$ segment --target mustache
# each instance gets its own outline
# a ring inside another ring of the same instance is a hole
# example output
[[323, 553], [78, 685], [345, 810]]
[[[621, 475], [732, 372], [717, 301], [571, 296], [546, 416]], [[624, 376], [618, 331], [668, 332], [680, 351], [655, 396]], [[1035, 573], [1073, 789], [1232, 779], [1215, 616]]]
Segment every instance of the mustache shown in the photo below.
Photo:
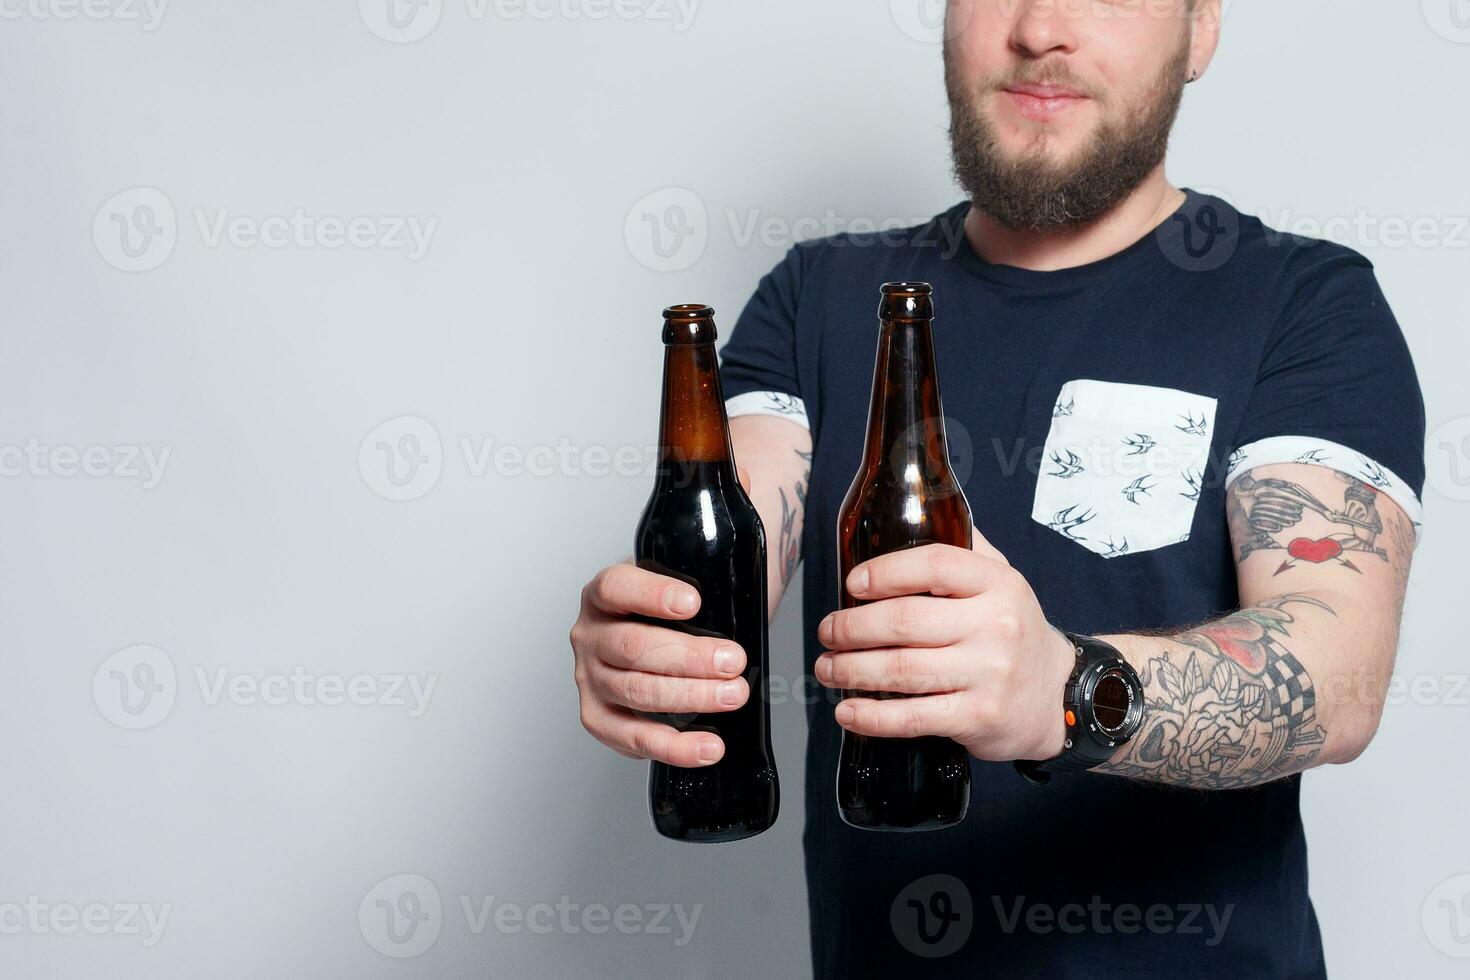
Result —
[[1018, 85], [1051, 85], [1061, 87], [1101, 102], [1106, 96], [1106, 90], [1081, 78], [1059, 59], [1040, 63], [1026, 63], [1013, 70], [995, 73], [982, 79], [980, 85], [982, 91], [1001, 90]]

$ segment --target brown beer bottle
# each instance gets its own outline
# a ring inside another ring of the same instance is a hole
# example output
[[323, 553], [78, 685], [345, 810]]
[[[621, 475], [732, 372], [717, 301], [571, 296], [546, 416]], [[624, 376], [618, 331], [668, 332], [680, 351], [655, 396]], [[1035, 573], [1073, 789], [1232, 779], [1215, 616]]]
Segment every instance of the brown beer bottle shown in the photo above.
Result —
[[779, 807], [779, 788], [770, 739], [767, 691], [768, 604], [765, 535], [758, 512], [737, 478], [715, 351], [716, 329], [710, 307], [688, 303], [664, 310], [665, 361], [660, 432], [660, 464], [655, 486], [636, 532], [635, 555], [637, 565], [695, 586], [702, 600], [696, 615], [685, 621], [655, 621], [662, 626], [736, 641], [746, 653], [749, 700], [736, 711], [657, 717], [682, 731], [709, 731], [722, 737], [725, 755], [713, 765], [689, 769], [651, 762], [650, 803], [654, 827], [667, 838], [692, 841], [732, 841], [757, 834], [774, 824]]
[[[855, 566], [878, 555], [932, 543], [971, 548], [971, 512], [950, 465], [932, 338], [932, 286], [919, 282], [894, 282], [880, 287], [879, 336], [862, 464], [842, 504], [837, 524], [839, 609], [861, 605], [846, 590], [847, 575]], [[952, 739], [934, 736], [900, 739], [860, 736], [843, 730], [836, 792], [842, 819], [849, 825], [869, 829], [907, 831], [938, 829], [959, 823], [966, 814], [970, 791], [969, 752]], [[902, 697], [894, 694], [846, 692], [849, 697]]]

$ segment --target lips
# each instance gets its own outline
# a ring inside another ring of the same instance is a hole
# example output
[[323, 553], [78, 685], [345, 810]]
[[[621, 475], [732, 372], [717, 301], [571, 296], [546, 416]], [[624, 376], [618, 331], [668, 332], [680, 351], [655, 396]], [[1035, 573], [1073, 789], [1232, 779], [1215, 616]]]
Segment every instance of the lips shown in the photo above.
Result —
[[1001, 92], [1019, 114], [1035, 121], [1049, 121], [1087, 100], [1086, 96], [1062, 86], [1024, 83], [1006, 86]]

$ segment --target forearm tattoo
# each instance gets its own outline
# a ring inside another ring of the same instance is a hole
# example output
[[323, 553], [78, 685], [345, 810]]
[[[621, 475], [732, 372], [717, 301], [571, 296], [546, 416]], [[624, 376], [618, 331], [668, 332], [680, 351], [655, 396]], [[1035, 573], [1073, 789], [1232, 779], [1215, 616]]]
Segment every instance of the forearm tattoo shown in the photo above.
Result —
[[1150, 660], [1141, 674], [1145, 687], [1144, 728], [1101, 772], [1204, 789], [1242, 788], [1263, 783], [1309, 768], [1320, 754], [1326, 733], [1318, 719], [1316, 692], [1311, 677], [1287, 646], [1295, 619], [1286, 607], [1303, 604], [1336, 615], [1326, 603], [1306, 594], [1285, 594], [1168, 640], [1178, 647]]
[[[1375, 556], [1387, 562], [1389, 555], [1377, 542], [1385, 527], [1377, 507], [1378, 490], [1348, 474], [1334, 471], [1334, 475], [1345, 484], [1341, 504], [1328, 504], [1298, 484], [1286, 480], [1269, 478], [1259, 479], [1248, 473], [1237, 479], [1227, 495], [1227, 513], [1232, 538], [1238, 545], [1240, 562], [1256, 551], [1284, 551], [1283, 561], [1274, 574], [1279, 575], [1303, 564], [1335, 563], [1360, 573], [1352, 555]], [[1330, 524], [1329, 533], [1315, 538], [1299, 532], [1298, 527], [1313, 513]]]
[[809, 483], [812, 453], [799, 450], [793, 450], [807, 465], [793, 487], [793, 492], [797, 505], [793, 507], [784, 487], [778, 489], [782, 508], [781, 525], [778, 541], [777, 557], [780, 579], [783, 586], [789, 583], [800, 560], [800, 541], [796, 528], [797, 518], [805, 509], [807, 488]]

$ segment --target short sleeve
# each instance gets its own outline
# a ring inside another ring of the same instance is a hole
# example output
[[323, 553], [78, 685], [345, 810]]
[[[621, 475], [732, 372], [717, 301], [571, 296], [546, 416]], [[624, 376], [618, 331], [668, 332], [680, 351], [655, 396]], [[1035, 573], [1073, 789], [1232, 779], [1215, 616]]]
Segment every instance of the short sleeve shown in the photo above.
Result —
[[1295, 270], [1283, 281], [1281, 312], [1265, 347], [1254, 388], [1230, 456], [1226, 485], [1251, 468], [1278, 463], [1323, 465], [1353, 476], [1392, 498], [1417, 526], [1422, 516], [1420, 498], [1425, 476], [1424, 456], [1425, 418], [1421, 391], [1408, 346], [1366, 259], [1349, 250], [1318, 243], [1288, 263]]
[[748, 301], [721, 353], [721, 379], [729, 417], [753, 414], [778, 415], [810, 427], [798, 377], [796, 339], [797, 309], [807, 257], [803, 246], [794, 246], [774, 269], [762, 278], [752, 298]]

